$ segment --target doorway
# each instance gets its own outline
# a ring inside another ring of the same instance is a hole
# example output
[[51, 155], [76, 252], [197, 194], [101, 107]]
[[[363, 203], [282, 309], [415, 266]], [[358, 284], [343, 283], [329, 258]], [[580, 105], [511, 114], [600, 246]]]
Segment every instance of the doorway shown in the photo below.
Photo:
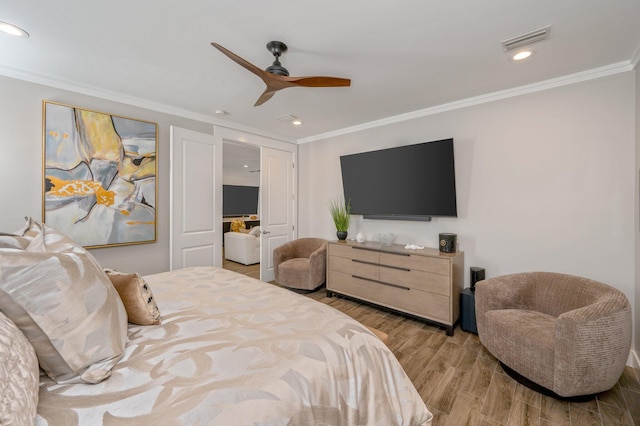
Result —
[[260, 193], [260, 147], [240, 142], [224, 140], [223, 145], [223, 184], [222, 207], [223, 242], [223, 268], [235, 271], [254, 278], [260, 279], [260, 205], [259, 201]]
[[214, 130], [214, 137], [223, 147], [223, 143], [228, 142], [250, 145], [259, 149], [260, 153], [260, 168], [259, 201], [258, 214], [260, 222], [260, 279], [267, 282], [272, 281], [274, 276], [273, 249], [297, 237], [297, 170], [295, 166], [297, 154], [297, 144], [228, 128], [216, 126]]
[[222, 266], [223, 226], [222, 222], [223, 142], [233, 142], [257, 147], [260, 153], [260, 177], [258, 215], [260, 222], [260, 256], [259, 261], [260, 279], [267, 282], [274, 279], [273, 250], [280, 245], [297, 237], [297, 201], [296, 193], [297, 171], [295, 167], [297, 144], [215, 125], [213, 136], [171, 126], [171, 187], [170, 248], [171, 270], [192, 266]]

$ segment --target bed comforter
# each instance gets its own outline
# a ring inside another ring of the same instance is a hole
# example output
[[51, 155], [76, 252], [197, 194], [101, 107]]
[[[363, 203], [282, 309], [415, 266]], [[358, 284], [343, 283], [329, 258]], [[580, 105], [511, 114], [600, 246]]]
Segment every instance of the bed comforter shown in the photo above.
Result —
[[98, 384], [57, 384], [45, 376], [41, 377], [37, 425], [152, 425], [429, 425], [432, 416], [395, 357], [387, 347], [361, 324], [331, 307], [281, 288], [220, 268], [196, 267], [144, 277], [150, 285], [162, 314], [162, 324], [153, 326], [129, 325], [125, 356], [115, 367], [110, 378]]

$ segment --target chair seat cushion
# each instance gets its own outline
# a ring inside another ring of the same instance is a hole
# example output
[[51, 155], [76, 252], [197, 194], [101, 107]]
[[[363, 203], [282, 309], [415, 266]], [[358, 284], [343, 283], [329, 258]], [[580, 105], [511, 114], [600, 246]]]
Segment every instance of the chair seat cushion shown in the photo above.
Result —
[[284, 262], [279, 265], [279, 278], [278, 282], [289, 287], [301, 289], [307, 289], [308, 285], [310, 263], [308, 258], [293, 258]]
[[498, 359], [521, 375], [538, 384], [552, 390], [554, 384], [555, 332], [556, 317], [539, 312], [517, 309], [502, 309], [485, 312], [486, 332], [481, 336], [483, 345]]

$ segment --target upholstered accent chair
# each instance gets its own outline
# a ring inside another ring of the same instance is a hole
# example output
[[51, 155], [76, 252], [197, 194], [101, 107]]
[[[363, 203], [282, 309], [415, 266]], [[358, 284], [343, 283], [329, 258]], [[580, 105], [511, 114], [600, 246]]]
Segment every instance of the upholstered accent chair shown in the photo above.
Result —
[[274, 249], [273, 253], [274, 271], [276, 283], [286, 287], [303, 290], [314, 290], [323, 284], [326, 279], [326, 261], [327, 241], [320, 238], [301, 238], [286, 243]]
[[609, 285], [585, 278], [565, 274], [546, 272], [528, 272], [502, 276], [481, 281], [475, 287], [476, 316], [478, 333], [481, 342], [502, 364], [510, 375], [526, 385], [554, 397], [578, 400], [585, 400], [613, 387], [621, 376], [629, 354], [632, 328], [631, 309], [629, 302], [623, 293]]

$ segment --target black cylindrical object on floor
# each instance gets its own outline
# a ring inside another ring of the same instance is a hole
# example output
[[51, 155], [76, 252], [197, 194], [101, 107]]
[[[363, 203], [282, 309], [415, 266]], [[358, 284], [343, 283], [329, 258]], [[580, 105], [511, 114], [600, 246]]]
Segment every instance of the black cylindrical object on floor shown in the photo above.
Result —
[[464, 331], [476, 334], [478, 334], [477, 331], [475, 307], [475, 296], [470, 288], [466, 288], [461, 291], [460, 296], [460, 328]]

